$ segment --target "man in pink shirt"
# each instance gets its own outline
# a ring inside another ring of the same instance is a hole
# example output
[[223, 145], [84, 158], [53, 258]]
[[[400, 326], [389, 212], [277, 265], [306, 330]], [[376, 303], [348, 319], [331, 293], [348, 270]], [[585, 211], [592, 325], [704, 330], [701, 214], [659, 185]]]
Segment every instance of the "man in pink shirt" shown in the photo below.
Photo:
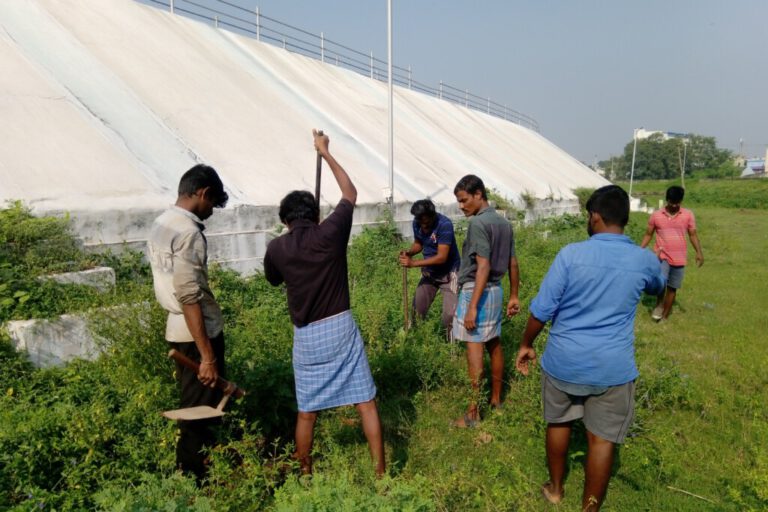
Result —
[[640, 245], [644, 248], [648, 245], [655, 232], [656, 236], [654, 251], [661, 261], [662, 271], [667, 279], [666, 291], [658, 296], [656, 306], [652, 313], [652, 319], [659, 321], [666, 320], [671, 312], [676, 295], [676, 291], [681, 287], [687, 258], [687, 249], [686, 232], [696, 252], [696, 263], [699, 268], [704, 261], [701, 245], [697, 235], [694, 214], [689, 210], [681, 207], [684, 194], [684, 188], [677, 186], [667, 188], [666, 195], [666, 207], [656, 211], [649, 217], [648, 227]]

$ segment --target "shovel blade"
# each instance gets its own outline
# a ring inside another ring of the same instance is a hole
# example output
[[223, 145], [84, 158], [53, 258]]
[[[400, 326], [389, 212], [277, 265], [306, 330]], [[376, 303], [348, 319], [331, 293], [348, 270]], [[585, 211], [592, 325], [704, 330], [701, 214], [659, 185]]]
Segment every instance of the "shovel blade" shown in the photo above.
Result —
[[197, 406], [193, 407], [173, 410], [163, 412], [162, 415], [167, 418], [174, 420], [198, 420], [219, 417], [225, 414], [222, 410], [208, 406]]

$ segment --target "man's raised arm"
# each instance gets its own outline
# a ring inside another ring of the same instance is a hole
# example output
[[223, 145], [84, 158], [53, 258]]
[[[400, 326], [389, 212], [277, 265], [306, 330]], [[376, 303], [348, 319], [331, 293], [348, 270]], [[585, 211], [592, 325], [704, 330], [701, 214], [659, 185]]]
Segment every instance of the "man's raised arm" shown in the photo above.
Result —
[[329, 140], [328, 136], [319, 134], [317, 130], [313, 129], [314, 143], [318, 153], [329, 165], [342, 193], [342, 198], [347, 200], [355, 206], [357, 195], [357, 190], [346, 172], [329, 152]]

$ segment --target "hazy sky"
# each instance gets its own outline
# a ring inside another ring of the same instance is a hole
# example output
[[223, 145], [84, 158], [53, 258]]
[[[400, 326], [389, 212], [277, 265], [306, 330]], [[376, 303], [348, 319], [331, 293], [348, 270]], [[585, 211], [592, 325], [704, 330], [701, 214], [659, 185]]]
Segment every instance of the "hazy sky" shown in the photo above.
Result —
[[[531, 115], [539, 122], [542, 134], [585, 163], [620, 153], [637, 127], [716, 136], [719, 146], [738, 151], [741, 138], [747, 155], [764, 155], [768, 138], [768, 0], [531, 0], [527, 1], [393, 0], [393, 63], [413, 69], [413, 79], [436, 86], [440, 80]], [[386, 59], [386, 0], [230, 0], [239, 5], [260, 9], [261, 13], [352, 47]], [[218, 0], [194, 0], [198, 3], [221, 6]]]

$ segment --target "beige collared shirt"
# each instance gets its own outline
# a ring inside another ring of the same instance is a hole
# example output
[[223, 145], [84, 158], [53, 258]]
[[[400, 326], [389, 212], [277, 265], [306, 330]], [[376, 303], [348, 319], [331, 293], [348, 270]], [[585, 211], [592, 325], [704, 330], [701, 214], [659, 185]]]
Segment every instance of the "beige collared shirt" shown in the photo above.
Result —
[[151, 229], [148, 241], [148, 255], [153, 275], [155, 295], [159, 303], [168, 313], [165, 336], [167, 341], [178, 342], [194, 342], [183, 315], [182, 304], [200, 304], [208, 337], [215, 337], [223, 331], [223, 317], [208, 284], [207, 255], [207, 241], [203, 233], [204, 225], [196, 215], [180, 207], [173, 206], [155, 220]]

